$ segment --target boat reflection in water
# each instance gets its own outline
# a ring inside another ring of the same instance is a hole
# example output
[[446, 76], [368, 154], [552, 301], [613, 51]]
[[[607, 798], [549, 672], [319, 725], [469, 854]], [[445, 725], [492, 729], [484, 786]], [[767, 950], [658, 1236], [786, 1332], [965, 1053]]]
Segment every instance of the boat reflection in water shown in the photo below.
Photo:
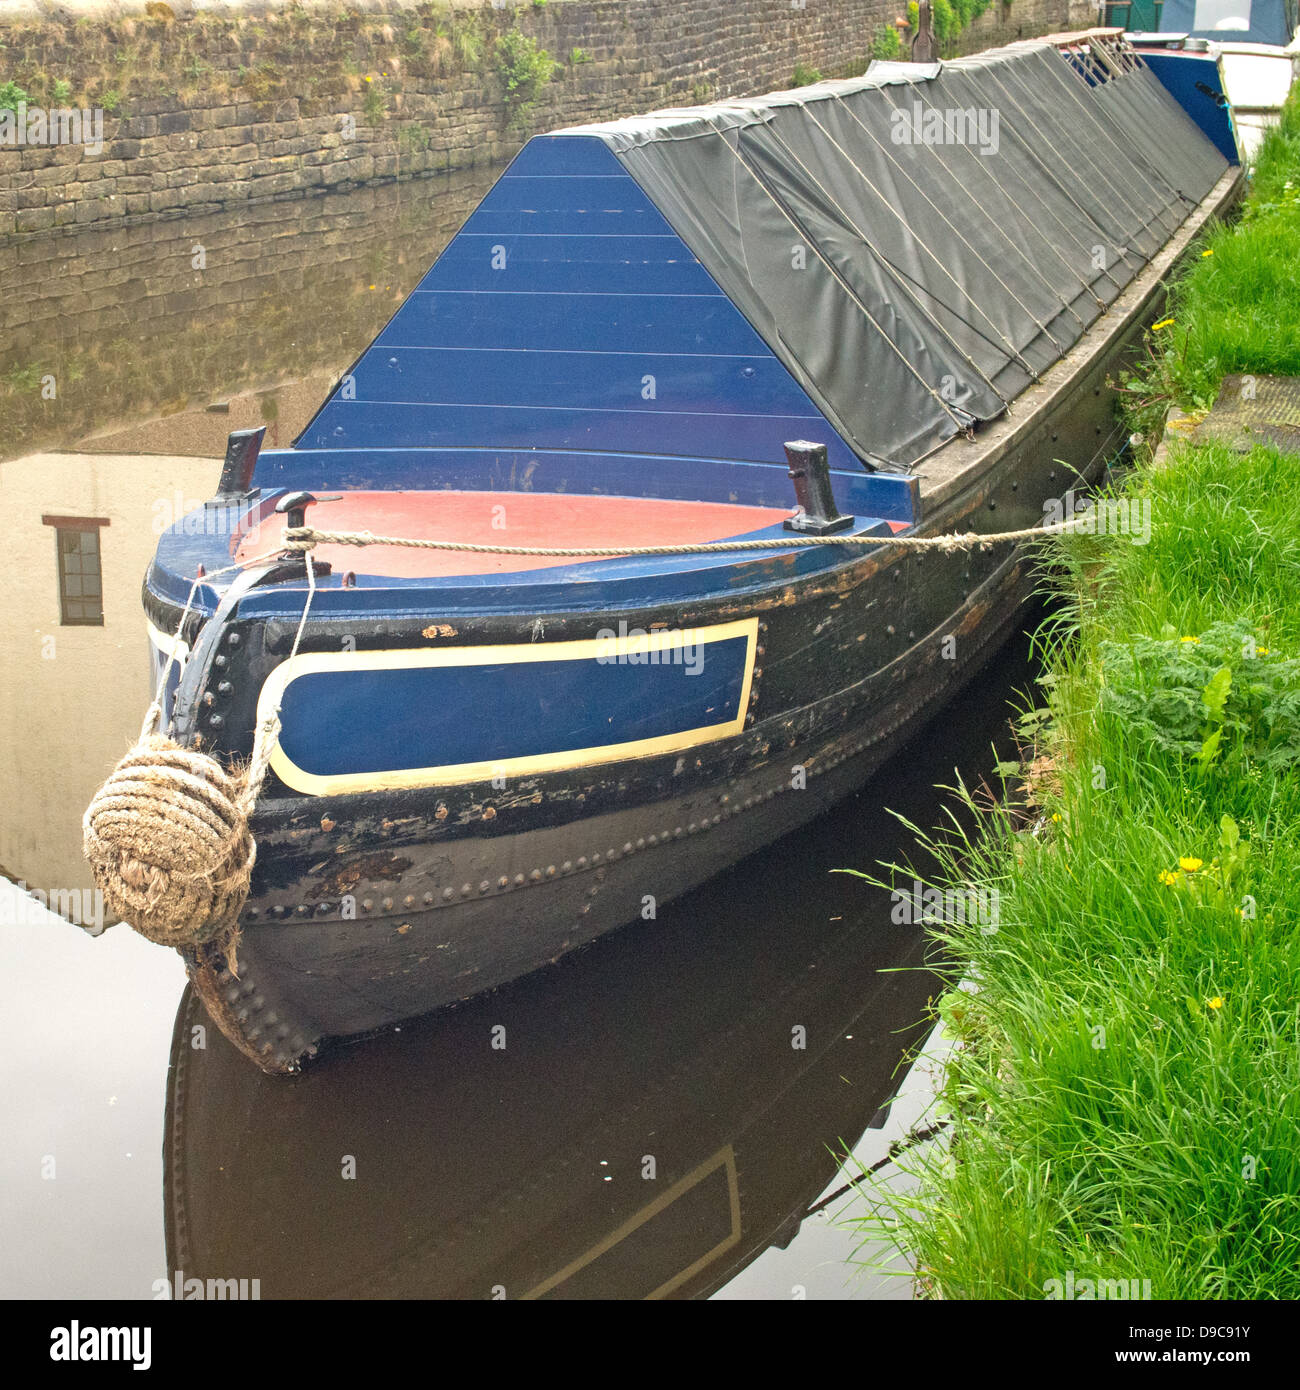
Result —
[[[255, 1280], [261, 1297], [618, 1298], [706, 1297], [772, 1246], [794, 1238], [802, 1216], [837, 1174], [836, 1156], [885, 1119], [908, 1055], [925, 1037], [925, 1001], [937, 990], [920, 927], [891, 921], [891, 896], [831, 870], [916, 857], [915, 841], [884, 805], [925, 825], [938, 824], [934, 784], [987, 776], [1006, 719], [1008, 691], [1029, 684], [1023, 641], [1002, 655], [938, 740], [916, 740], [857, 798], [643, 921], [510, 986], [353, 1046], [337, 1046], [297, 1078], [274, 1078], [248, 1066], [187, 990], [176, 1020], [168, 1100], [166, 1215], [169, 1268], [184, 1280]], [[846, 1262], [835, 1271], [840, 1297], [865, 1296]], [[777, 1277], [770, 1297], [795, 1296]], [[847, 1231], [836, 1265], [854, 1250]], [[906, 1296], [903, 1279], [884, 1292]]]

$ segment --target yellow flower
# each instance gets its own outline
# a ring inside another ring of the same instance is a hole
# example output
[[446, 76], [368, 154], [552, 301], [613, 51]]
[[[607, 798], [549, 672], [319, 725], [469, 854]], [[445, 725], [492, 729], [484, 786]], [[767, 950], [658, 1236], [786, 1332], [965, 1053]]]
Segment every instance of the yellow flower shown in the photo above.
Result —
[[1178, 876], [1171, 871], [1161, 871], [1159, 877], [1159, 881], [1166, 886], [1171, 886], [1178, 882]]
[[1258, 647], [1256, 650], [1258, 655], [1265, 655], [1270, 653], [1270, 649], [1266, 647]]
[[1207, 249], [1201, 253], [1203, 258], [1209, 257], [1213, 255], [1214, 253], [1213, 249]]
[[1223, 1005], [1223, 998], [1216, 996], [1205, 1001], [1209, 1008], [1215, 1010], [1221, 1009]]
[[1153, 324], [1153, 331], [1158, 331], [1173, 325], [1176, 321], [1172, 318], [1168, 318]]
[[1180, 869], [1187, 873], [1194, 873], [1202, 867], [1203, 862], [1201, 859], [1193, 857], [1180, 857], [1179, 862]]
[[1199, 637], [1195, 636], [1182, 636], [1179, 641], [1183, 643], [1199, 644]]
[[373, 80], [372, 76], [366, 75], [363, 79], [368, 83], [372, 82]]
[[1061, 821], [1061, 817], [1059, 813], [1053, 813], [1051, 818], [1054, 823], [1058, 823]]

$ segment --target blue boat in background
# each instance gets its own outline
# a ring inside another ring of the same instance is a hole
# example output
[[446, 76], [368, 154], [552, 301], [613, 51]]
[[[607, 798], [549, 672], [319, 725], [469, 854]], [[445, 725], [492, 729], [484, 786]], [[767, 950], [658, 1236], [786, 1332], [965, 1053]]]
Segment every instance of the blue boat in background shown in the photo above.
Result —
[[[850, 81], [582, 127], [532, 138], [291, 448], [261, 451], [260, 434], [233, 435], [218, 496], [161, 538], [143, 593], [152, 632], [174, 633], [200, 576], [183, 632], [186, 660], [167, 702], [173, 736], [233, 764], [249, 755], [257, 722], [279, 704], [283, 728], [253, 821], [258, 853], [234, 976], [213, 945], [185, 950], [197, 994], [232, 1042], [266, 1071], [289, 1072], [331, 1039], [356, 1036], [495, 987], [631, 921], [810, 819], [857, 786], [960, 692], [1018, 621], [1034, 585], [1027, 552], [1011, 544], [912, 552], [893, 540], [1036, 528], [1124, 448], [1110, 380], [1163, 304], [1163, 283], [1203, 226], [1237, 198], [1242, 174], [1116, 36], [1013, 46], [934, 67], [886, 65]], [[276, 552], [285, 529], [514, 546], [524, 555], [318, 541], [311, 613], [302, 551]]]
[[1130, 3], [1110, 3], [1105, 8], [1108, 23], [1124, 25], [1126, 39], [1227, 157], [1231, 158], [1215, 107], [1230, 115], [1237, 158], [1250, 158], [1257, 150], [1266, 129], [1275, 122], [1296, 78], [1300, 56], [1300, 4], [1295, 0], [1134, 0]]
[[1193, 119], [1224, 157], [1234, 163], [1240, 163], [1245, 156], [1245, 147], [1227, 91], [1223, 60], [1210, 43], [1178, 36], [1168, 39], [1160, 35], [1135, 35], [1130, 39], [1145, 64]]

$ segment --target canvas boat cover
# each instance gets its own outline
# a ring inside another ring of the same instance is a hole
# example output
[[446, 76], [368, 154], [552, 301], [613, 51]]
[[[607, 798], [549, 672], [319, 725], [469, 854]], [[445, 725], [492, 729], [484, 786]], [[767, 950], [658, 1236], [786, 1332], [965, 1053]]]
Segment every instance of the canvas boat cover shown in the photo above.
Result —
[[1231, 43], [1246, 42], [1287, 47], [1295, 36], [1298, 21], [1296, 0], [1165, 0], [1159, 28]]
[[1045, 44], [1022, 44], [936, 65], [874, 64], [865, 76], [768, 96], [572, 128], [532, 139], [294, 446], [298, 449], [542, 450], [782, 463], [785, 439], [825, 439], [835, 467], [905, 471], [955, 434], [995, 417], [1085, 333], [1214, 186], [1228, 164], [1143, 65], [1112, 74]]

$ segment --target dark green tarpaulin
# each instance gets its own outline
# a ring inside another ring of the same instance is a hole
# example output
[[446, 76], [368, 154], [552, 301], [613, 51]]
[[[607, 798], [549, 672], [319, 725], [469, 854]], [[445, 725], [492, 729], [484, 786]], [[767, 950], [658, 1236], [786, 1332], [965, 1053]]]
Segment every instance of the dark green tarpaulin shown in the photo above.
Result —
[[875, 64], [866, 77], [715, 106], [672, 111], [570, 130], [602, 137], [714, 278], [863, 459], [876, 467], [907, 468], [972, 422], [993, 418], [1048, 365], [1064, 354], [1160, 248], [1222, 175], [1227, 164], [1145, 67], [1092, 83], [1051, 44], [1023, 44], [938, 65]]

